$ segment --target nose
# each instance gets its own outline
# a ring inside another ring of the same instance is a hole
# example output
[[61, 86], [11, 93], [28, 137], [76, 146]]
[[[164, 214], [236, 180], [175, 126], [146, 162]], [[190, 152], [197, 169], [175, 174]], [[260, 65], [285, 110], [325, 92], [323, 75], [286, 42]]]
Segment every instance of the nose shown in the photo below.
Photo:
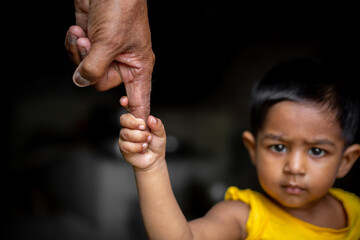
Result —
[[285, 172], [283, 173], [294, 175], [305, 175], [306, 173], [306, 156], [305, 156], [299, 151], [295, 151], [297, 152], [290, 152], [286, 157], [286, 159], [283, 171]]

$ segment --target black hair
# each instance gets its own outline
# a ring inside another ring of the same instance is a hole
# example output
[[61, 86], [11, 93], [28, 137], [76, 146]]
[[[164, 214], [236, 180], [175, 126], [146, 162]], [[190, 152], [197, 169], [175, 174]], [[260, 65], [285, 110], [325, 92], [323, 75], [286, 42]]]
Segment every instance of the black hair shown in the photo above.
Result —
[[275, 104], [282, 101], [287, 100], [298, 102], [309, 102], [318, 104], [323, 107], [326, 111], [333, 112], [342, 130], [345, 144], [349, 145], [354, 142], [359, 123], [359, 115], [360, 107], [359, 100], [347, 83], [348, 82], [344, 75], [335, 73], [334, 68], [327, 67], [318, 61], [301, 58], [280, 63], [274, 67], [259, 81], [254, 86], [252, 90], [250, 105], [250, 123], [252, 131], [255, 137], [263, 126], [269, 108]]

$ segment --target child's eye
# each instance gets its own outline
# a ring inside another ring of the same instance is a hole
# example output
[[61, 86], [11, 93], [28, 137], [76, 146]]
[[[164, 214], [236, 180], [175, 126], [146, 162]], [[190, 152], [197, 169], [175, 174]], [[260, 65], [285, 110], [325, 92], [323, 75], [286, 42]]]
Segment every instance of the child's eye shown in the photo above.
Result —
[[319, 157], [323, 156], [326, 152], [323, 150], [319, 148], [312, 148], [309, 150], [309, 154], [315, 157]]
[[276, 144], [278, 145], [274, 145], [270, 146], [270, 149], [274, 152], [280, 153], [282, 152], [286, 152], [286, 150], [287, 150], [285, 146], [281, 144]]

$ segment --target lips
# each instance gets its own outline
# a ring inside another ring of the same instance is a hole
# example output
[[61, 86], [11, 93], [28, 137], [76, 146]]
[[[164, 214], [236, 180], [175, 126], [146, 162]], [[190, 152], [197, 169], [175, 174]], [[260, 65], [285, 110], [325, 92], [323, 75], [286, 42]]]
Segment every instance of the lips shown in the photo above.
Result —
[[306, 189], [297, 184], [291, 183], [289, 183], [281, 186], [284, 190], [287, 193], [293, 195], [298, 195], [304, 192], [305, 190]]

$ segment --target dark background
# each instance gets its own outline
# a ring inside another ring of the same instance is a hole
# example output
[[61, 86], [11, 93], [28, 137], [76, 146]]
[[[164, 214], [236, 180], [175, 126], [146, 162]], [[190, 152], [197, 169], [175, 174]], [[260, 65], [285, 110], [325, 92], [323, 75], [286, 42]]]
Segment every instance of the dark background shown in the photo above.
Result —
[[[359, 85], [359, 40], [357, 36], [359, 18], [354, 6], [344, 4], [340, 5], [293, 3], [289, 4], [239, 3], [232, 1], [148, 1], [153, 47], [156, 57], [156, 62], [153, 76], [152, 113], [164, 121], [170, 141], [167, 158], [175, 194], [187, 218], [201, 217], [213, 203], [222, 199], [226, 186], [235, 185], [243, 188], [248, 187], [259, 190], [254, 170], [241, 141], [241, 132], [248, 128], [248, 102], [251, 85], [277, 62], [297, 57], [312, 57], [324, 59], [352, 78], [356, 90]], [[4, 235], [9, 239], [146, 239], [141, 220], [132, 171], [119, 154], [116, 144], [120, 127], [117, 121], [122, 112], [117, 101], [124, 93], [123, 86], [101, 93], [91, 88], [78, 88], [72, 82], [72, 75], [75, 68], [68, 59], [63, 45], [67, 28], [75, 23], [73, 1], [56, 2], [42, 1], [19, 3], [6, 22], [5, 39], [4, 51], [9, 51], [8, 65], [4, 71], [10, 73], [2, 82], [3, 94], [6, 98], [4, 133], [9, 136], [5, 144], [3, 163], [7, 173], [4, 180], [6, 220], [8, 224]], [[360, 195], [357, 176], [360, 172], [360, 164], [356, 163], [349, 175], [336, 185]]]

